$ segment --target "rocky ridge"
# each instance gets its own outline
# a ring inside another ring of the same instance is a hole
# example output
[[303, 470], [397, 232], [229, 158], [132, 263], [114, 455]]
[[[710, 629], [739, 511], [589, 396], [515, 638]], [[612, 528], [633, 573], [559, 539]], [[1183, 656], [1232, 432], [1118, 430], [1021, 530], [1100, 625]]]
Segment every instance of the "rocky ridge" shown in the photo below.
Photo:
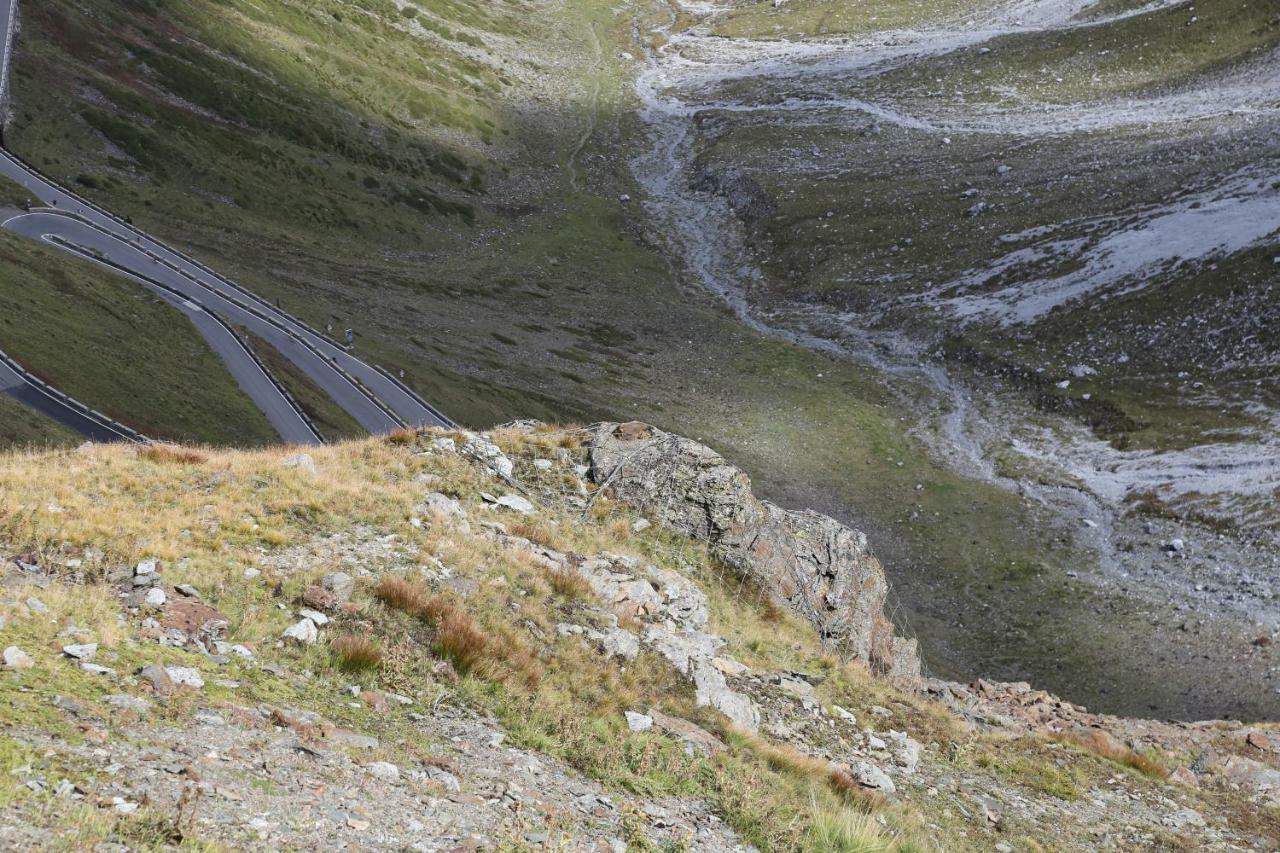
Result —
[[[1, 484], [27, 506], [59, 506], [33, 515], [59, 531], [36, 548], [7, 523], [0, 639], [10, 793], [0, 804], [0, 840], [27, 847], [53, 836], [75, 845], [161, 846], [198, 839], [251, 850], [321, 844], [376, 849], [833, 849], [825, 809], [841, 809], [842, 839], [859, 826], [884, 844], [943, 849], [1127, 849], [1165, 845], [1231, 850], [1273, 846], [1279, 757], [1274, 728], [1223, 723], [1181, 724], [1107, 718], [1024, 685], [904, 681], [871, 652], [884, 637], [857, 620], [880, 623], [883, 579], [862, 538], [815, 514], [789, 514], [753, 498], [746, 477], [704, 446], [637, 424], [602, 424], [583, 431], [521, 423], [486, 434], [427, 433], [315, 450], [310, 466], [232, 452], [177, 470], [139, 467], [125, 448], [86, 448], [41, 471], [0, 471]], [[401, 616], [384, 584], [418, 589], [467, 625], [494, 662], [516, 653], [536, 677], [513, 687], [498, 669], [449, 652], [446, 620], [420, 624]], [[93, 515], [115, 505], [149, 513], [150, 551], [127, 560]], [[353, 670], [341, 651], [357, 639], [376, 645], [378, 661]], [[814, 531], [847, 547], [816, 549], [796, 531]], [[785, 568], [785, 585], [766, 572]]]
[[915, 641], [897, 636], [883, 609], [889, 588], [882, 568], [871, 552], [865, 535], [814, 511], [790, 511], [754, 497], [748, 476], [705, 445], [637, 423], [604, 424], [595, 427], [590, 442], [591, 478], [615, 496], [683, 534], [707, 541], [716, 557], [759, 583], [767, 592], [806, 618], [826, 641], [843, 656], [859, 660], [903, 686], [914, 686], [920, 680], [920, 663]]

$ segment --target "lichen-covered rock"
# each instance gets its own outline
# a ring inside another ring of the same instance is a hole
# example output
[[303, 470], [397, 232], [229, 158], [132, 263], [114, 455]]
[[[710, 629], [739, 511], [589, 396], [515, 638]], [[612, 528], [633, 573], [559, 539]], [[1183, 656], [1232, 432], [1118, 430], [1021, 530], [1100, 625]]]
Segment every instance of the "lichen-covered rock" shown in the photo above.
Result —
[[915, 641], [898, 637], [883, 610], [889, 588], [882, 568], [871, 552], [864, 534], [813, 511], [793, 512], [754, 497], [748, 476], [702, 444], [636, 422], [625, 424], [602, 424], [595, 429], [590, 442], [591, 478], [617, 498], [681, 533], [707, 541], [716, 557], [757, 582], [769, 594], [809, 620], [829, 644], [844, 657], [858, 659], [902, 686], [919, 686], [920, 666]]

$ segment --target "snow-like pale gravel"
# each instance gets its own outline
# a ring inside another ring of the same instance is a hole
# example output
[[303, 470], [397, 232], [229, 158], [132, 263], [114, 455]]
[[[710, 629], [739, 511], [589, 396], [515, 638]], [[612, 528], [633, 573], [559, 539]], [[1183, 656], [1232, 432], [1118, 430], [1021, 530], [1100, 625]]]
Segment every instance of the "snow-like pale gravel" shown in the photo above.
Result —
[[[1054, 309], [1082, 298], [1121, 295], [1143, 287], [1152, 277], [1189, 262], [1202, 262], [1237, 252], [1270, 239], [1280, 239], [1280, 174], [1240, 174], [1210, 190], [1194, 194], [1145, 215], [1136, 225], [1110, 228], [1096, 243], [1084, 238], [1054, 241], [1016, 251], [942, 289], [943, 293], [955, 293], [936, 302], [952, 311], [959, 318], [993, 320], [1006, 325], [1036, 321]], [[1083, 265], [1061, 276], [1044, 277], [987, 293], [969, 293], [996, 278], [1016, 271], [1018, 267], [1057, 259]]]

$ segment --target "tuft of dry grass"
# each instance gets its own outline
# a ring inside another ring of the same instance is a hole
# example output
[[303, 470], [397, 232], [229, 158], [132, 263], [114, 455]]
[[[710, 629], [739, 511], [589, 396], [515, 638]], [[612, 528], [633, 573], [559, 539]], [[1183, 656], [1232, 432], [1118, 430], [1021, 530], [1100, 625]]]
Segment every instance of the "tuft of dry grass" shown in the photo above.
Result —
[[444, 596], [431, 593], [422, 582], [394, 576], [382, 578], [374, 590], [374, 596], [387, 606], [418, 618], [431, 625], [435, 631], [433, 647], [438, 654], [448, 659], [460, 673], [474, 672], [494, 680], [510, 684], [520, 684], [533, 690], [541, 680], [541, 670], [535, 654], [524, 641], [512, 634], [491, 635], [478, 625], [469, 613]]
[[543, 526], [526, 522], [518, 522], [508, 526], [508, 530], [511, 535], [521, 537], [544, 547], [554, 547], [555, 538], [553, 533]]
[[208, 457], [204, 454], [192, 449], [173, 445], [161, 444], [152, 444], [138, 450], [138, 455], [142, 458], [158, 464], [171, 464], [200, 465], [208, 462]]
[[1054, 734], [1053, 739], [1063, 743], [1075, 746], [1094, 755], [1132, 769], [1151, 778], [1162, 780], [1169, 776], [1170, 770], [1153, 759], [1120, 744], [1108, 733], [1100, 730], [1096, 730], [1087, 734], [1073, 733]]
[[867, 811], [878, 810], [886, 805], [886, 798], [877, 791], [866, 788], [859, 783], [847, 772], [841, 768], [832, 766], [827, 777], [827, 783], [847, 803], [854, 804]]
[[592, 589], [588, 580], [577, 572], [570, 569], [556, 569], [546, 568], [543, 572], [544, 577], [555, 593], [567, 599], [588, 599], [592, 594]]
[[449, 658], [459, 672], [464, 673], [475, 670], [484, 660], [490, 644], [489, 638], [474, 622], [469, 615], [455, 608], [450, 608], [438, 622], [435, 649], [443, 656]]
[[411, 428], [402, 427], [394, 429], [386, 435], [386, 439], [388, 443], [395, 445], [408, 445], [414, 443], [418, 435], [418, 430]]
[[788, 744], [780, 744], [769, 741], [757, 735], [738, 732], [743, 743], [773, 770], [824, 783], [846, 802], [867, 810], [880, 809], [886, 802], [883, 796], [862, 786], [846, 771], [829, 761], [809, 755]]
[[373, 591], [374, 597], [390, 608], [415, 615], [420, 613], [430, 595], [428, 591], [422, 583], [395, 576], [388, 576], [381, 579]]
[[339, 668], [347, 672], [359, 672], [371, 670], [380, 666], [385, 655], [380, 643], [368, 637], [348, 634], [335, 638], [329, 646], [337, 658]]

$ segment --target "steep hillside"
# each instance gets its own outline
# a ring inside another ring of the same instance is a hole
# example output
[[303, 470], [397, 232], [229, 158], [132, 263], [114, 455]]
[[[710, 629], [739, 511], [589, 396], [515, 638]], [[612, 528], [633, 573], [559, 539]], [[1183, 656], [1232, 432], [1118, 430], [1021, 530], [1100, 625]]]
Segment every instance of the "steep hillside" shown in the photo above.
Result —
[[[275, 432], [186, 317], [138, 285], [109, 273], [87, 261], [69, 258], [56, 250], [0, 230], [0, 347], [28, 370], [73, 397], [152, 438], [197, 443], [263, 445], [279, 440]], [[65, 439], [64, 431], [49, 422], [34, 432], [16, 431], [5, 446]]]
[[[405, 433], [297, 454], [98, 446], [46, 456], [9, 455], [0, 460], [0, 542], [4, 574], [0, 836], [7, 847], [42, 845], [275, 849], [338, 844], [369, 849], [513, 849], [882, 850], [1097, 849], [1099, 844], [1170, 848], [1271, 846], [1280, 836], [1273, 731], [1234, 724], [1180, 726], [1098, 717], [1022, 685], [930, 683], [923, 693], [905, 660], [885, 681], [858, 642], [820, 642], [804, 578], [828, 578], [826, 632], [857, 638], [882, 619], [883, 574], [858, 534], [816, 514], [789, 513], [754, 500], [744, 477], [704, 447], [636, 424], [585, 429], [521, 425], [487, 434]], [[811, 576], [812, 552], [783, 548], [786, 537], [820, 529], [845, 545]]]
[[[22, 6], [7, 143], [31, 162], [324, 330], [355, 327], [357, 355], [391, 369], [457, 421], [479, 427], [514, 417], [644, 419], [702, 439], [749, 469], [766, 496], [818, 508], [871, 533], [895, 580], [894, 620], [917, 638], [934, 673], [1027, 680], [1110, 711], [1175, 716], [1275, 716], [1270, 638], [1280, 627], [1274, 608], [1274, 357], [1271, 230], [1276, 189], [1260, 177], [1273, 164], [1272, 25], [1264, 4], [1201, 3], [1193, 24], [1184, 4], [826, 2], [750, 3], [454, 2], [53, 0]], [[354, 434], [352, 423], [270, 353], [262, 354], [330, 437]], [[1118, 47], [1140, 38], [1152, 52], [1132, 56]], [[1185, 259], [1163, 253], [1173, 241], [1188, 246]]]

